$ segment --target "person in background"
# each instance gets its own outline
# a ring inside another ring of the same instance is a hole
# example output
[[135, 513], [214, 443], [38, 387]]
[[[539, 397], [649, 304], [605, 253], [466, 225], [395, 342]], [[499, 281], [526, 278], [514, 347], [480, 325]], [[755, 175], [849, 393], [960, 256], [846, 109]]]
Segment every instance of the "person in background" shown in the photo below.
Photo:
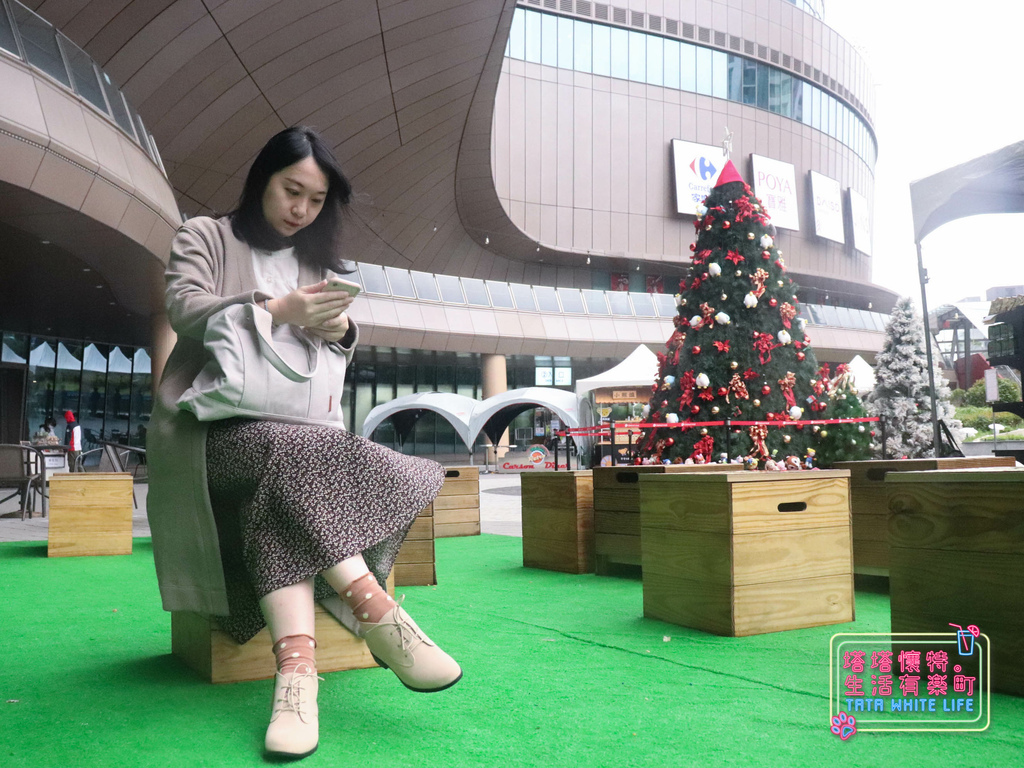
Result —
[[82, 426], [76, 422], [74, 414], [71, 410], [65, 410], [64, 417], [66, 423], [65, 434], [65, 444], [68, 448], [67, 464], [69, 471], [76, 471], [77, 463], [82, 450]]

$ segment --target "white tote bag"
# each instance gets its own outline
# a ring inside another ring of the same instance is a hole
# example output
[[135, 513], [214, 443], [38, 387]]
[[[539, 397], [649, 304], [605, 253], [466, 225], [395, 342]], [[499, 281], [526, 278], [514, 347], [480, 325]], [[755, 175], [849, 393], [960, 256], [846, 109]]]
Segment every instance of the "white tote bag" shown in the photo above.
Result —
[[332, 350], [320, 339], [290, 325], [274, 326], [270, 314], [253, 303], [231, 304], [208, 319], [203, 343], [211, 358], [177, 402], [179, 408], [192, 412], [201, 422], [240, 417], [304, 424], [324, 425], [345, 429], [341, 400], [347, 363], [346, 356]]

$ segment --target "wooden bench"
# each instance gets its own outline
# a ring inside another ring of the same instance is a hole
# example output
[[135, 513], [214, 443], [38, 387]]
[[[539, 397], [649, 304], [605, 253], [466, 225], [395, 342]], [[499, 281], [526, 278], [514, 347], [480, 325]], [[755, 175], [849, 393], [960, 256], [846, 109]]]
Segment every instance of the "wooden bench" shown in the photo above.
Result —
[[836, 463], [834, 469], [848, 469], [851, 473], [850, 489], [853, 532], [854, 572], [860, 574], [889, 576], [888, 510], [886, 478], [889, 473], [943, 469], [966, 469], [980, 467], [1015, 467], [1015, 461], [1013, 457], [978, 456], [972, 457], [930, 458], [899, 460], [874, 460]]
[[437, 583], [435, 556], [435, 521], [433, 505], [428, 505], [415, 519], [397, 556], [393, 570], [395, 586], [433, 585]]
[[786, 472], [738, 472], [711, 474], [646, 474], [641, 476], [641, 539], [644, 616], [721, 635], [742, 636], [853, 621], [854, 616], [848, 470]]
[[640, 523], [640, 493], [639, 476], [649, 474], [670, 474], [704, 472], [726, 472], [742, 470], [742, 465], [726, 464], [709, 464], [691, 465], [655, 465], [598, 467], [593, 469], [594, 539], [595, 573], [606, 576], [613, 571], [616, 565], [639, 566], [641, 562]]
[[524, 473], [521, 478], [523, 566], [577, 574], [594, 572], [594, 520], [592, 470], [573, 471], [545, 471]]
[[451, 467], [446, 469], [446, 478], [441, 490], [432, 503], [434, 520], [434, 534], [436, 538], [480, 535], [480, 518], [479, 468], [472, 466], [467, 467]]
[[975, 625], [991, 640], [991, 689], [1024, 696], [1024, 469], [1004, 468], [891, 473], [887, 476], [889, 519], [891, 631], [896, 632], [956, 633], [950, 624]]
[[132, 551], [132, 475], [125, 473], [57, 473], [49, 476], [49, 506], [48, 557], [108, 555], [130, 555]]

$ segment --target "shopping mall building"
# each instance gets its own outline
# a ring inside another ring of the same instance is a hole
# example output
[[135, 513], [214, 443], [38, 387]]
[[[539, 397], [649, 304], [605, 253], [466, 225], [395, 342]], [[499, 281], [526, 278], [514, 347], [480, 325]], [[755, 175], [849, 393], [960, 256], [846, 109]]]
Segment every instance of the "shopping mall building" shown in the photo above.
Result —
[[[896, 294], [871, 283], [873, 255], [883, 256], [885, 244], [872, 244], [873, 176], [878, 145], [871, 114], [871, 78], [855, 48], [821, 21], [821, 0], [622, 0], [617, 4], [568, 0], [290, 0], [281, 3], [250, 0], [0, 0], [0, 332], [0, 443], [23, 439], [51, 414], [75, 411], [91, 439], [143, 442], [152, 384], [173, 341], [161, 303], [161, 277], [174, 230], [183, 217], [232, 210], [251, 159], [270, 135], [291, 124], [312, 124], [332, 142], [358, 193], [347, 223], [347, 253], [365, 290], [351, 313], [361, 324], [361, 341], [346, 397], [350, 427], [357, 429], [372, 406], [415, 391], [450, 391], [477, 397], [540, 383], [564, 388], [619, 361], [642, 342], [657, 350], [671, 334], [675, 287], [687, 270], [696, 204], [716, 178], [728, 130], [732, 159], [771, 213], [821, 361], [872, 360]], [[421, 419], [406, 450], [427, 455], [454, 452], [456, 435], [442, 419]], [[533, 432], [530, 415], [516, 426]]]

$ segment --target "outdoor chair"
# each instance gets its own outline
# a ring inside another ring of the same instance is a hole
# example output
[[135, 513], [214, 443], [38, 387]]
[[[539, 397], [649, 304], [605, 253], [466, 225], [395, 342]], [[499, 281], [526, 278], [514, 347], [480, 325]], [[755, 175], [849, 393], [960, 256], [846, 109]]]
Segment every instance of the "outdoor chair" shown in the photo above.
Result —
[[[13, 490], [14, 492], [0, 500], [1, 503], [20, 495], [20, 504], [21, 520], [25, 520], [26, 514], [34, 517], [35, 496], [29, 494], [34, 490], [40, 493], [45, 493], [45, 458], [38, 449], [30, 446], [11, 444], [0, 444], [0, 490]], [[45, 517], [45, 505], [42, 511]]]

